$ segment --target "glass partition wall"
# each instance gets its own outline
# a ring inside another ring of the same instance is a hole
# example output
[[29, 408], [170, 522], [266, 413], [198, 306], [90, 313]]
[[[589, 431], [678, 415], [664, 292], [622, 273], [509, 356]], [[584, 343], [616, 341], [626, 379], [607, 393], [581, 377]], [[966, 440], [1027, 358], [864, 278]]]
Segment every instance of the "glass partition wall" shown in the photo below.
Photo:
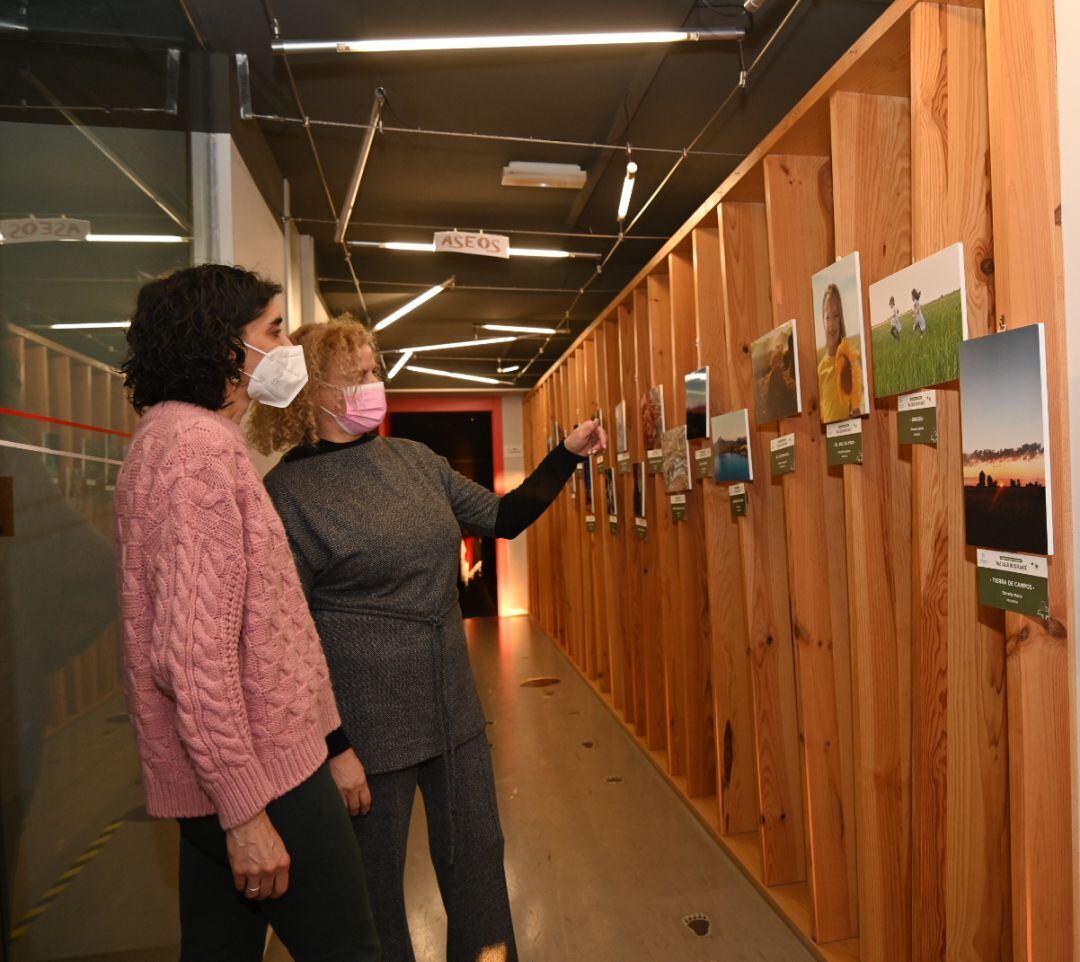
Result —
[[175, 825], [146, 818], [133, 739], [126, 719], [119, 666], [112, 488], [135, 419], [115, 370], [125, 347], [123, 324], [143, 280], [192, 260], [188, 125], [179, 91], [194, 42], [180, 5], [152, 2], [5, 4], [0, 31], [0, 374], [0, 879], [5, 958], [12, 960], [172, 960], [177, 954]]

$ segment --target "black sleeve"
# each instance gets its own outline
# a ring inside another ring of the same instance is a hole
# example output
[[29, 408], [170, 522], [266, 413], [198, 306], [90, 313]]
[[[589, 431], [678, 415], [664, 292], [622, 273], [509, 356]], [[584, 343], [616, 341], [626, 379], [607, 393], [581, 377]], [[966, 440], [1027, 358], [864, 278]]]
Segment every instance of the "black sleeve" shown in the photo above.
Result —
[[338, 727], [326, 735], [326, 742], [329, 759], [347, 752], [351, 747], [342, 727]]
[[504, 495], [499, 501], [495, 524], [495, 537], [511, 539], [515, 538], [537, 520], [556, 498], [578, 465], [587, 459], [571, 453], [561, 442], [551, 451], [528, 477], [518, 487]]

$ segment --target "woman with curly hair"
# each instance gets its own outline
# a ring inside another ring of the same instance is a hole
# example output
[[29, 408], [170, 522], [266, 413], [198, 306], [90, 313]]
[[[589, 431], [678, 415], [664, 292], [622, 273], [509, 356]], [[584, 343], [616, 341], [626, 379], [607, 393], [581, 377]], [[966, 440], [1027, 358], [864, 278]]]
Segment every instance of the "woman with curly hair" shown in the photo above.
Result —
[[379, 957], [360, 856], [345, 806], [355, 814], [368, 804], [357, 788], [359, 764], [343, 735], [325, 660], [280, 522], [250, 459], [239, 424], [253, 398], [278, 409], [288, 406], [307, 379], [301, 349], [291, 345], [282, 328], [277, 285], [239, 268], [205, 264], [160, 277], [141, 288], [128, 333], [129, 352], [122, 366], [132, 403], [143, 416], [118, 479], [115, 495], [120, 565], [125, 683], [150, 816], [176, 818], [180, 826], [181, 960], [261, 960], [268, 922], [297, 961], [375, 962]]
[[418, 442], [377, 435], [387, 407], [372, 334], [358, 322], [337, 320], [297, 331], [312, 378], [290, 410], [258, 409], [251, 423], [251, 439], [264, 453], [287, 448], [283, 461], [266, 476], [266, 485], [285, 525], [327, 657], [347, 737], [365, 767], [372, 798], [370, 815], [352, 820], [360, 843], [376, 925], [386, 962], [414, 962], [406, 914], [403, 880], [410, 817], [417, 786], [424, 795], [430, 850], [447, 913], [447, 962], [514, 961], [517, 956], [503, 861], [504, 841], [499, 820], [485, 720], [470, 665], [456, 586], [462, 528], [484, 536], [514, 538], [549, 507], [579, 462], [607, 445], [603, 428], [592, 419], [578, 426], [521, 485], [501, 498], [453, 470], [446, 460]]
[[837, 285], [830, 283], [823, 294], [822, 313], [826, 344], [826, 350], [818, 365], [820, 393], [820, 417], [825, 424], [860, 416], [866, 413], [863, 409], [863, 388], [861, 360], [857, 340], [847, 337], [841, 296]]

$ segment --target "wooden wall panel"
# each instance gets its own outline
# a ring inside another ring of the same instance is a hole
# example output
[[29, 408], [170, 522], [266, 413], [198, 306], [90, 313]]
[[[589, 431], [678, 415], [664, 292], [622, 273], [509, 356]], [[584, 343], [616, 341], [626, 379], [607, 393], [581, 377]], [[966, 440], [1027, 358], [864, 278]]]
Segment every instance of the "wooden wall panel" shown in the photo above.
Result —
[[[665, 492], [662, 474], [653, 477], [660, 583], [661, 643], [664, 659], [668, 770], [671, 775], [685, 775], [686, 731], [684, 684], [681, 662], [678, 657], [678, 645], [683, 631], [682, 620], [684, 609], [680, 595], [681, 584], [675, 535], [668, 497]], [[664, 386], [665, 425], [669, 428], [676, 425], [677, 418], [673, 397], [673, 349], [671, 337], [670, 302], [670, 284], [666, 274], [655, 274], [648, 278], [647, 285], [650, 340], [651, 384]]]
[[851, 938], [858, 932], [857, 874], [855, 860], [855, 795], [852, 759], [851, 670], [847, 602], [847, 555], [844, 534], [844, 491], [841, 471], [827, 468], [825, 433], [818, 416], [817, 350], [814, 345], [814, 306], [809, 277], [833, 261], [832, 178], [827, 157], [770, 156], [765, 158], [765, 195], [769, 232], [769, 254], [775, 323], [796, 318], [804, 416], [786, 421], [783, 430], [795, 433], [798, 470], [783, 478], [785, 523], [787, 528], [789, 586], [803, 736], [803, 765], [811, 913], [815, 935], [822, 943]]
[[[719, 822], [725, 834], [757, 831], [760, 824], [757, 791], [757, 770], [745, 605], [741, 587], [742, 575], [737, 522], [731, 517], [728, 499], [722, 486], [706, 482], [703, 493], [703, 522], [705, 528], [710, 617], [714, 724], [717, 755]], [[719, 227], [696, 228], [692, 234], [697, 332], [701, 363], [711, 367], [710, 416], [732, 409], [727, 355], [726, 318], [722, 294]]]
[[[572, 483], [576, 496], [572, 530], [567, 534], [571, 541], [571, 551], [576, 547], [580, 569], [580, 594], [582, 599], [581, 636], [575, 647], [578, 667], [590, 678], [595, 678], [595, 648], [592, 640], [595, 629], [595, 617], [597, 608], [594, 584], [592, 551], [590, 539], [586, 537], [584, 475], [584, 470], [577, 470]], [[574, 375], [571, 389], [574, 424], [580, 423], [588, 418], [585, 384], [585, 376], [587, 364], [586, 349], [583, 342], [575, 351]]]
[[[870, 958], [909, 957], [911, 940], [910, 765], [911, 689], [910, 602], [911, 576], [911, 512], [910, 461], [900, 457], [895, 399], [871, 403], [871, 415], [863, 420], [863, 464], [844, 466], [848, 577], [854, 689], [856, 808], [861, 950]], [[879, 97], [843, 92], [831, 97], [834, 222], [837, 256], [860, 251], [865, 316], [869, 316], [866, 292], [869, 285], [911, 263], [910, 106], [906, 98]], [[872, 382], [872, 357], [865, 342], [868, 374]]]
[[[1002, 962], [1012, 957], [1009, 888], [1004, 613], [979, 606], [976, 568], [965, 542], [959, 384], [954, 383], [937, 387], [938, 444], [912, 447], [914, 603], [913, 608], [913, 959], [919, 962], [966, 958]], [[921, 259], [959, 240], [965, 244], [969, 335], [977, 337], [995, 330], [992, 284], [982, 265], [992, 256], [989, 153], [985, 71], [985, 35], [982, 10], [920, 4], [911, 14], [912, 258]]]
[[[778, 435], [775, 425], [751, 428], [751, 446], [756, 479], [747, 485], [748, 515], [737, 520], [752, 683], [764, 876], [770, 885], [805, 879], [805, 841], [801, 782], [799, 738], [788, 588], [782, 485], [769, 476], [769, 441]], [[750, 356], [751, 342], [772, 328], [766, 209], [760, 204], [724, 203], [719, 211], [723, 288], [726, 303], [729, 394], [733, 408], [747, 407], [753, 425], [755, 388]]]
[[1070, 706], [1075, 666], [1073, 611], [1073, 539], [1069, 471], [1070, 459], [1066, 323], [1064, 308], [1055, 31], [1053, 0], [1032, 0], [1026, 3], [985, 0], [997, 316], [1007, 329], [1038, 322], [1045, 323], [1050, 426], [1052, 511], [1057, 552], [1049, 564], [1050, 617], [1045, 621], [1010, 614], [1006, 620], [1014, 959], [1018, 962], [1062, 962], [1073, 957], [1076, 921], [1073, 917], [1076, 846], [1072, 823], [1072, 780], [1067, 776], [1075, 762], [1075, 706]]
[[[594, 516], [596, 520], [596, 529], [591, 533], [584, 527], [582, 536], [585, 542], [587, 555], [591, 562], [592, 576], [593, 617], [586, 664], [588, 677], [595, 679], [602, 693], [610, 690], [610, 665], [607, 638], [605, 566], [600, 525], [604, 520], [600, 483], [594, 457], [592, 467], [593, 475]], [[584, 416], [590, 418], [599, 410], [596, 361], [596, 342], [592, 336], [583, 341]]]
[[[666, 504], [658, 496], [654, 481], [647, 474], [644, 494], [646, 507], [647, 536], [638, 546], [637, 562], [639, 569], [640, 620], [642, 631], [643, 651], [644, 739], [649, 750], [665, 749], [667, 735], [664, 676], [664, 659], [661, 634], [661, 590], [660, 561], [658, 549], [659, 514], [666, 510]], [[640, 397], [652, 384], [652, 368], [648, 297], [644, 284], [633, 292], [636, 359], [636, 397], [633, 401], [639, 410], [636, 436], [633, 442], [634, 460], [646, 458], [640, 420]]]

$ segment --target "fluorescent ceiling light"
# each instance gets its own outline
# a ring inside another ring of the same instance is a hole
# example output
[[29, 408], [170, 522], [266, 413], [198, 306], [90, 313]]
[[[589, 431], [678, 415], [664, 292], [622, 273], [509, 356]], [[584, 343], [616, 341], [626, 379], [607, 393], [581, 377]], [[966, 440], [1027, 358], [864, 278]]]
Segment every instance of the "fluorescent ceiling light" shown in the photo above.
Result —
[[84, 239], [89, 242], [116, 243], [186, 243], [191, 239], [181, 235], [151, 234], [104, 234], [88, 233]]
[[512, 342], [518, 339], [512, 336], [485, 338], [439, 344], [418, 346], [402, 349], [408, 353], [415, 353], [446, 349], [467, 348], [484, 345]]
[[407, 349], [388, 372], [386, 380], [389, 381], [394, 378], [411, 358], [413, 352]]
[[511, 187], [530, 187], [576, 189], [582, 188], [587, 180], [586, 172], [578, 165], [535, 162], [523, 162], [513, 161], [503, 168], [501, 185]]
[[494, 384], [496, 385], [506, 383], [497, 379], [481, 376], [424, 367], [413, 365], [409, 365], [406, 369], [411, 372], [426, 374], [474, 382], [488, 384]]
[[127, 329], [130, 325], [130, 321], [121, 321], [119, 322], [74, 323], [56, 323], [48, 325], [48, 328], [54, 330], [77, 330], [100, 329]]
[[501, 366], [497, 367], [496, 373], [502, 374], [507, 373], [511, 373], [520, 369], [520, 365], [518, 363], [513, 365], [505, 366]]
[[442, 292], [453, 282], [453, 277], [440, 284], [432, 287], [404, 305], [380, 321], [375, 325], [374, 330], [379, 331], [384, 329]]
[[[568, 258], [577, 259], [601, 259], [601, 254], [592, 252], [575, 252], [555, 249], [533, 248], [519, 248], [510, 246], [507, 251], [511, 257], [526, 257], [564, 259]], [[410, 252], [432, 253], [437, 252], [434, 243], [393, 241], [380, 242], [370, 241], [355, 241], [348, 241], [348, 246], [374, 248], [397, 251]]]
[[482, 324], [482, 328], [486, 330], [516, 333], [529, 334], [552, 335], [558, 333], [556, 329], [551, 328], [527, 326], [492, 324]]
[[637, 169], [637, 164], [633, 161], [628, 161], [618, 207], [617, 218], [620, 222], [624, 219], [628, 211], [630, 201]]
[[555, 47], [642, 44], [655, 44], [707, 40], [742, 40], [747, 32], [741, 27], [726, 27], [712, 30], [668, 30], [526, 35], [337, 40], [329, 41], [280, 41], [272, 43], [272, 49], [278, 53], [309, 53], [326, 52], [349, 53], [373, 53]]

